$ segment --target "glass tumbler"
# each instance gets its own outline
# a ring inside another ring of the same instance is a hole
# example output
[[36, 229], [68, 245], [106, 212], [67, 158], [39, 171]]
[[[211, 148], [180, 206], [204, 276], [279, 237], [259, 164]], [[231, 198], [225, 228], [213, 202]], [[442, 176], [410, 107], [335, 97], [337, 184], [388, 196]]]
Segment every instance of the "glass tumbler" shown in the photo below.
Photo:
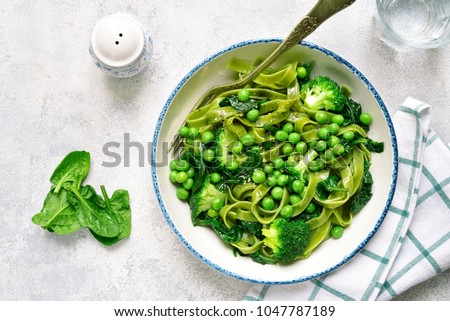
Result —
[[450, 42], [450, 0], [376, 0], [377, 6], [377, 17], [381, 40], [398, 49], [405, 50], [435, 48], [442, 46]]

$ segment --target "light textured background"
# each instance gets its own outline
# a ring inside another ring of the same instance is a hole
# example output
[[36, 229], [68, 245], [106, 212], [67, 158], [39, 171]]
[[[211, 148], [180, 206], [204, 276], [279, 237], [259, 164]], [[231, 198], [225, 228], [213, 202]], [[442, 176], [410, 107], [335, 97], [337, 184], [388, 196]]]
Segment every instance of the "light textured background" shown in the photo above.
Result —
[[[110, 160], [102, 152], [103, 145], [110, 141], [124, 143], [124, 133], [130, 133], [131, 140], [146, 144], [151, 141], [157, 117], [172, 90], [185, 74], [204, 58], [234, 43], [255, 38], [284, 37], [310, 7], [312, 1], [300, 0], [224, 1], [220, 0], [86, 1], [21, 1], [9, 0], [0, 5], [0, 178], [0, 300], [240, 300], [250, 285], [221, 274], [203, 264], [184, 247], [169, 228], [159, 209], [152, 185], [149, 164], [139, 167], [136, 149], [132, 150], [130, 167], [104, 168], [100, 163]], [[447, 143], [450, 136], [448, 121], [450, 117], [450, 48], [404, 53], [399, 53], [378, 41], [375, 17], [375, 1], [361, 1], [334, 17], [307, 39], [332, 50], [349, 60], [367, 76], [380, 93], [392, 114], [409, 94], [434, 106], [432, 125]], [[103, 183], [111, 193], [116, 188], [128, 189], [132, 198], [133, 230], [129, 239], [111, 248], [104, 248], [84, 231], [65, 236], [52, 235], [31, 224], [30, 217], [39, 210], [50, 185], [48, 180], [54, 168], [69, 151], [81, 149], [91, 151], [92, 167], [87, 182], [98, 188]], [[139, 17], [153, 35], [155, 47], [151, 64], [145, 72], [131, 79], [112, 79], [101, 73], [93, 64], [87, 50], [90, 32], [98, 19], [116, 11], [129, 12]], [[410, 290], [398, 298], [405, 300], [450, 300], [450, 271]]]

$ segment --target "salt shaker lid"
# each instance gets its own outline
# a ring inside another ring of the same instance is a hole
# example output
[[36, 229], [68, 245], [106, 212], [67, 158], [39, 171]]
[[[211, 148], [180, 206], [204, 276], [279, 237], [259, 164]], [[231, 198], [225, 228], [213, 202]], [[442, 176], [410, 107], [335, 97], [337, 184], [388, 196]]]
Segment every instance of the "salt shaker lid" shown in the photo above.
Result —
[[131, 16], [119, 13], [115, 13], [107, 16], [98, 21], [93, 30], [91, 36], [91, 43], [92, 49], [97, 57], [106, 64], [113, 67], [120, 67], [131, 63], [138, 58], [144, 48], [144, 35], [141, 24], [131, 17]]

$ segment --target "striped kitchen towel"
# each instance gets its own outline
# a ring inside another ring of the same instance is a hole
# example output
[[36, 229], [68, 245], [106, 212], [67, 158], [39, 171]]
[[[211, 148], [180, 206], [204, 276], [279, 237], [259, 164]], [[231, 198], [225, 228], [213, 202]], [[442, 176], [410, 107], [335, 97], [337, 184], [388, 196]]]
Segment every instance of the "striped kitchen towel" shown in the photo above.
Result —
[[450, 267], [450, 148], [436, 134], [430, 127], [431, 106], [410, 97], [400, 107], [393, 120], [398, 142], [399, 165], [397, 187], [389, 212], [379, 230], [366, 247], [351, 260], [340, 268], [328, 274], [312, 280], [296, 284], [284, 285], [254, 285], [243, 299], [246, 300], [374, 300], [389, 300], [416, 284], [428, 279]]

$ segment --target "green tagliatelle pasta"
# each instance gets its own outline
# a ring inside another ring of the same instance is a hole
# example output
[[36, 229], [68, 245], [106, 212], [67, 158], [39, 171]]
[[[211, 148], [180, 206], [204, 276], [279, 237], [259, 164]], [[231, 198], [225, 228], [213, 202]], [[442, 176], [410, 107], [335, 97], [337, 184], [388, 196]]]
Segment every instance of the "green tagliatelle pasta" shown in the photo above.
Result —
[[[351, 224], [353, 216], [363, 208], [371, 198], [373, 180], [369, 170], [372, 152], [383, 152], [383, 143], [374, 141], [367, 136], [372, 120], [371, 114], [363, 112], [360, 104], [348, 97], [348, 89], [344, 90], [333, 80], [323, 75], [311, 78], [312, 62], [302, 63], [295, 61], [281, 67], [265, 70], [247, 87], [222, 93], [207, 105], [191, 112], [186, 118], [186, 125], [179, 129], [185, 147], [180, 158], [171, 161], [170, 179], [177, 187], [177, 197], [188, 201], [192, 214], [193, 225], [209, 227], [239, 255], [249, 256], [258, 263], [285, 263], [309, 257], [317, 247], [330, 237], [337, 239], [341, 237], [345, 228]], [[234, 57], [227, 65], [240, 77], [250, 72], [262, 59], [257, 59], [252, 63]]]

